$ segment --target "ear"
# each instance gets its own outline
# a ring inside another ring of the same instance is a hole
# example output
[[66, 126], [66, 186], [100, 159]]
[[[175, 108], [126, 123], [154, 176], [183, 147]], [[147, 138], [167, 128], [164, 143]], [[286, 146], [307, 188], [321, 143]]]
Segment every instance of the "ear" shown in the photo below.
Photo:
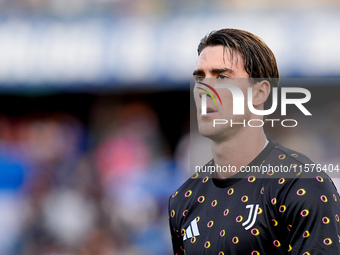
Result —
[[262, 80], [264, 81], [257, 82], [257, 83], [253, 85], [253, 91], [252, 102], [255, 108], [265, 103], [270, 93], [271, 89], [270, 83], [266, 80]]

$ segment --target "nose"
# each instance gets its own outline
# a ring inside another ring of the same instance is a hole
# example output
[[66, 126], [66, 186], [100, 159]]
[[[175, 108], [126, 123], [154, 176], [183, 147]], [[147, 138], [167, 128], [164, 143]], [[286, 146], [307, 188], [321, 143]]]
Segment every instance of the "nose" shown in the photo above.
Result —
[[216, 102], [214, 96], [214, 95], [217, 96], [218, 99], [221, 105], [222, 105], [222, 103], [221, 99], [219, 95], [215, 89], [214, 86], [212, 86], [206, 83], [202, 82], [197, 82], [196, 84], [199, 86], [195, 87], [199, 90], [198, 93], [199, 98], [202, 98], [202, 94], [203, 96], [204, 94], [208, 96], [208, 98], [212, 99], [216, 105]]
[[202, 95], [208, 95], [209, 97], [209, 90], [207, 86], [208, 85], [203, 82], [196, 82], [194, 89], [194, 93], [200, 98], [202, 98]]
[[207, 94], [209, 97], [211, 92], [217, 93], [216, 92], [213, 85], [209, 84], [205, 82], [196, 82], [196, 84], [195, 89], [196, 87], [199, 91], [199, 95], [201, 96], [203, 94]]

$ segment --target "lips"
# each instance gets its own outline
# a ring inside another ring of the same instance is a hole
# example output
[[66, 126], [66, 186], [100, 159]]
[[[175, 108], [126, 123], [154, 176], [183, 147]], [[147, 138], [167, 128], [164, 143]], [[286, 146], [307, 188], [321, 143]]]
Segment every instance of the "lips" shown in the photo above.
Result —
[[207, 113], [212, 113], [216, 112], [216, 110], [210, 107], [207, 107]]
[[[217, 110], [215, 108], [208, 106], [207, 105], [206, 114], [211, 114], [217, 112]], [[201, 108], [200, 111], [201, 113]]]

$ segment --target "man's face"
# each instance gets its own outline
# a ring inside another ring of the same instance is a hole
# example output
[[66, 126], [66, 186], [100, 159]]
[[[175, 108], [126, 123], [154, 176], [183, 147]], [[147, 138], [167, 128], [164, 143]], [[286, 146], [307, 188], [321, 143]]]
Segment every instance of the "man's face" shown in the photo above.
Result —
[[[199, 57], [197, 63], [195, 70], [193, 74], [196, 82], [197, 81], [203, 82], [213, 87], [217, 84], [228, 83], [228, 79], [233, 79], [232, 84], [240, 88], [243, 92], [244, 98], [247, 99], [247, 90], [250, 85], [249, 80], [249, 76], [245, 71], [242, 57], [236, 52], [233, 53], [233, 59], [231, 58], [229, 50], [224, 48], [223, 46], [209, 46], [204, 48]], [[222, 106], [217, 100], [216, 106], [211, 97], [207, 94], [207, 114], [203, 115], [201, 113], [201, 105], [202, 95], [207, 93], [196, 87], [202, 87], [200, 84], [196, 83], [194, 89], [194, 95], [197, 111], [197, 116], [199, 132], [204, 136], [216, 141], [227, 139], [241, 128], [243, 128], [243, 125], [234, 125], [230, 127], [230, 119], [234, 122], [241, 122], [250, 119], [250, 114], [245, 102], [245, 115], [233, 115], [233, 111], [232, 104], [233, 102], [231, 93], [228, 89], [220, 88], [215, 89], [220, 96], [222, 102]], [[224, 125], [217, 125], [213, 127], [213, 119], [226, 119], [229, 123]], [[234, 79], [236, 78], [245, 78], [243, 79]]]

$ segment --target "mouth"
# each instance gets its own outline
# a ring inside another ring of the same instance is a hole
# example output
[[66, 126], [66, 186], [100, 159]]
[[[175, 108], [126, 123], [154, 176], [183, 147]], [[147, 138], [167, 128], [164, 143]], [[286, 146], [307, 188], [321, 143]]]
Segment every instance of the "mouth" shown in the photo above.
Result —
[[[202, 115], [203, 116], [205, 116], [216, 113], [218, 111], [213, 108], [209, 107], [207, 107], [206, 112], [207, 113]], [[201, 115], [201, 108], [199, 111], [200, 115]]]
[[212, 113], [216, 112], [216, 110], [212, 108], [208, 107], [207, 110], [207, 115], [208, 113]]

